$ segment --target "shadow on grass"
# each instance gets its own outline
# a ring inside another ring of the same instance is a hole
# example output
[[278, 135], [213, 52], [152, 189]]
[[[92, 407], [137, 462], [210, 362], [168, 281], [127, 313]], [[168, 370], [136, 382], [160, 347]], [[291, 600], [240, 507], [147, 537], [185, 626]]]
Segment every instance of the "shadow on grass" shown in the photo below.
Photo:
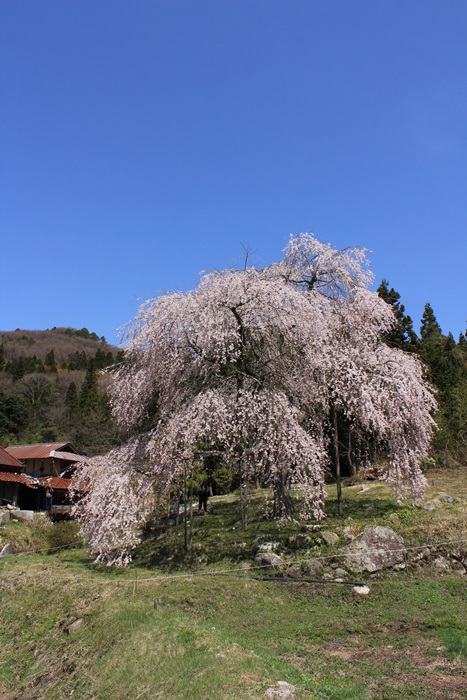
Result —
[[177, 526], [166, 522], [154, 529], [144, 533], [143, 540], [134, 557], [135, 565], [147, 568], [156, 568], [162, 571], [173, 572], [185, 569], [196, 570], [204, 568], [208, 565], [215, 566], [223, 562], [229, 565], [252, 560], [257, 552], [259, 544], [267, 542], [275, 543], [274, 551], [280, 554], [289, 555], [302, 551], [304, 555], [311, 551], [330, 553], [334, 551], [321, 543], [319, 529], [341, 530], [345, 524], [345, 518], [350, 516], [360, 528], [375, 521], [387, 518], [396, 508], [395, 503], [387, 500], [349, 500], [344, 502], [344, 518], [337, 515], [337, 502], [331, 498], [326, 505], [326, 519], [320, 523], [299, 520], [300, 503], [296, 501], [297, 520], [275, 521], [268, 515], [264, 492], [257, 492], [250, 497], [248, 509], [248, 527], [242, 530], [239, 500], [231, 497], [211, 499], [207, 514], [193, 512], [193, 540], [191, 553], [185, 550], [184, 521]]

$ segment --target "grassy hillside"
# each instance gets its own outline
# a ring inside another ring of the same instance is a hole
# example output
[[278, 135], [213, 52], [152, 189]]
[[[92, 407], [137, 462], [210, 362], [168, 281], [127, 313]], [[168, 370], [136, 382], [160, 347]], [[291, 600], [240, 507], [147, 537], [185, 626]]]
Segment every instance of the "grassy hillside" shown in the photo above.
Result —
[[[465, 614], [466, 514], [467, 490], [465, 470], [430, 472], [429, 509], [396, 505], [387, 487], [373, 482], [344, 488], [345, 519], [337, 518], [331, 491], [326, 528], [339, 535], [339, 542], [332, 546], [320, 544], [320, 533], [290, 522], [281, 527], [264, 517], [264, 492], [252, 496], [249, 529], [241, 531], [238, 504], [234, 496], [212, 498], [208, 515], [194, 517], [194, 552], [186, 555], [180, 544], [184, 534], [167, 525], [149, 533], [130, 568], [113, 570], [90, 563], [83, 548], [51, 550], [73, 537], [73, 525], [30, 528], [16, 522], [0, 531], [1, 542], [12, 541], [18, 553], [0, 560], [0, 699], [11, 700], [74, 698], [81, 700], [133, 699], [263, 698], [266, 689], [279, 679], [296, 685], [299, 698], [314, 700], [430, 699], [454, 700], [466, 697], [467, 621]], [[369, 596], [355, 595], [352, 584], [333, 582], [347, 526], [359, 531], [368, 523], [391, 525], [410, 546], [407, 570], [351, 575], [370, 586]], [[260, 569], [241, 570], [245, 563], [251, 563], [261, 541], [279, 541], [278, 551], [289, 565], [315, 557], [323, 563], [322, 583], [309, 583], [282, 578], [268, 582]], [[41, 549], [56, 552], [18, 554], [22, 550]], [[438, 568], [439, 556], [450, 562], [447, 569]]]

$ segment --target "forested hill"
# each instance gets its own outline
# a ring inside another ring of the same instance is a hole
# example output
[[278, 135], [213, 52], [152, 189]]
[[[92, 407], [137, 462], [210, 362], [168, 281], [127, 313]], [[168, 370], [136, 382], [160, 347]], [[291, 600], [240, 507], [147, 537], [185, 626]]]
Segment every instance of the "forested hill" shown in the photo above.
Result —
[[0, 331], [0, 445], [38, 442], [71, 441], [79, 451], [88, 454], [100, 453], [110, 448], [115, 442], [106, 390], [108, 379], [103, 370], [119, 362], [122, 358], [122, 352], [88, 329], [54, 328], [50, 330], [30, 330]]
[[30, 330], [0, 331], [0, 371], [5, 370], [17, 379], [23, 371], [41, 371], [53, 368], [54, 364], [63, 369], [86, 369], [89, 357], [94, 357], [99, 368], [113, 363], [117, 359], [118, 349], [108, 344], [103, 336], [99, 336], [85, 328], [78, 330], [71, 328], [54, 328], [50, 330]]

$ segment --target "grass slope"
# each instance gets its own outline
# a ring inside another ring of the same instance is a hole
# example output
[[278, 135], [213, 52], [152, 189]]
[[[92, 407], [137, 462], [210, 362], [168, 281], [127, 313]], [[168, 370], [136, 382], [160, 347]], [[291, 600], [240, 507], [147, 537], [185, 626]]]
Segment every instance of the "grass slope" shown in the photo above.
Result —
[[[335, 547], [320, 546], [318, 534], [292, 522], [281, 527], [264, 517], [263, 498], [252, 498], [248, 531], [239, 530], [238, 504], [234, 498], [213, 499], [210, 514], [194, 518], [195, 552], [185, 555], [173, 527], [150, 533], [129, 569], [113, 570], [90, 563], [83, 549], [61, 550], [54, 554], [37, 553], [19, 554], [0, 560], [0, 699], [9, 700], [75, 698], [79, 700], [136, 699], [263, 698], [265, 690], [277, 680], [285, 680], [299, 688], [299, 697], [314, 700], [426, 699], [453, 700], [467, 697], [466, 655], [467, 651], [466, 584], [461, 567], [440, 573], [430, 560], [412, 560], [407, 571], [362, 575], [372, 592], [366, 597], [357, 597], [349, 585], [260, 581], [250, 572], [238, 572], [238, 563], [251, 559], [260, 541], [279, 541], [282, 555], [291, 562], [320, 556], [328, 573], [340, 562], [338, 557], [345, 525], [360, 531], [369, 522], [391, 525], [411, 545], [465, 539], [466, 470], [432, 473], [428, 500], [436, 504], [435, 511], [396, 506], [386, 486], [377, 483], [345, 489], [346, 518], [337, 519], [331, 496], [326, 527], [342, 537]], [[3, 542], [9, 539], [18, 550], [47, 548], [61, 540], [55, 531], [53, 539], [44, 527], [28, 539], [22, 535], [25, 525], [13, 524], [0, 531]], [[438, 554], [465, 556], [465, 543], [439, 547]], [[450, 494], [454, 500], [446, 503], [437, 498], [441, 491]], [[82, 619], [81, 627], [69, 634], [70, 624]]]

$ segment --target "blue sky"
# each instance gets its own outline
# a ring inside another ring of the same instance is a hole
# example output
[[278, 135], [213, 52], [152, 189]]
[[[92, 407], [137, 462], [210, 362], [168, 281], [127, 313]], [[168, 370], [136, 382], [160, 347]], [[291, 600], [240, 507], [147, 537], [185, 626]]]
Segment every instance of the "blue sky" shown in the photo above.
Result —
[[242, 255], [242, 243], [254, 252], [257, 265], [277, 260], [290, 233], [309, 231], [337, 247], [356, 245], [368, 248], [376, 284], [384, 277], [399, 291], [417, 331], [424, 304], [429, 300], [444, 331], [465, 332], [467, 313], [467, 2], [461, 0], [53, 0], [0, 0], [0, 330], [85, 326], [115, 343], [115, 329], [135, 316], [139, 300], [155, 296], [162, 290], [193, 288], [202, 269], [234, 265]]

